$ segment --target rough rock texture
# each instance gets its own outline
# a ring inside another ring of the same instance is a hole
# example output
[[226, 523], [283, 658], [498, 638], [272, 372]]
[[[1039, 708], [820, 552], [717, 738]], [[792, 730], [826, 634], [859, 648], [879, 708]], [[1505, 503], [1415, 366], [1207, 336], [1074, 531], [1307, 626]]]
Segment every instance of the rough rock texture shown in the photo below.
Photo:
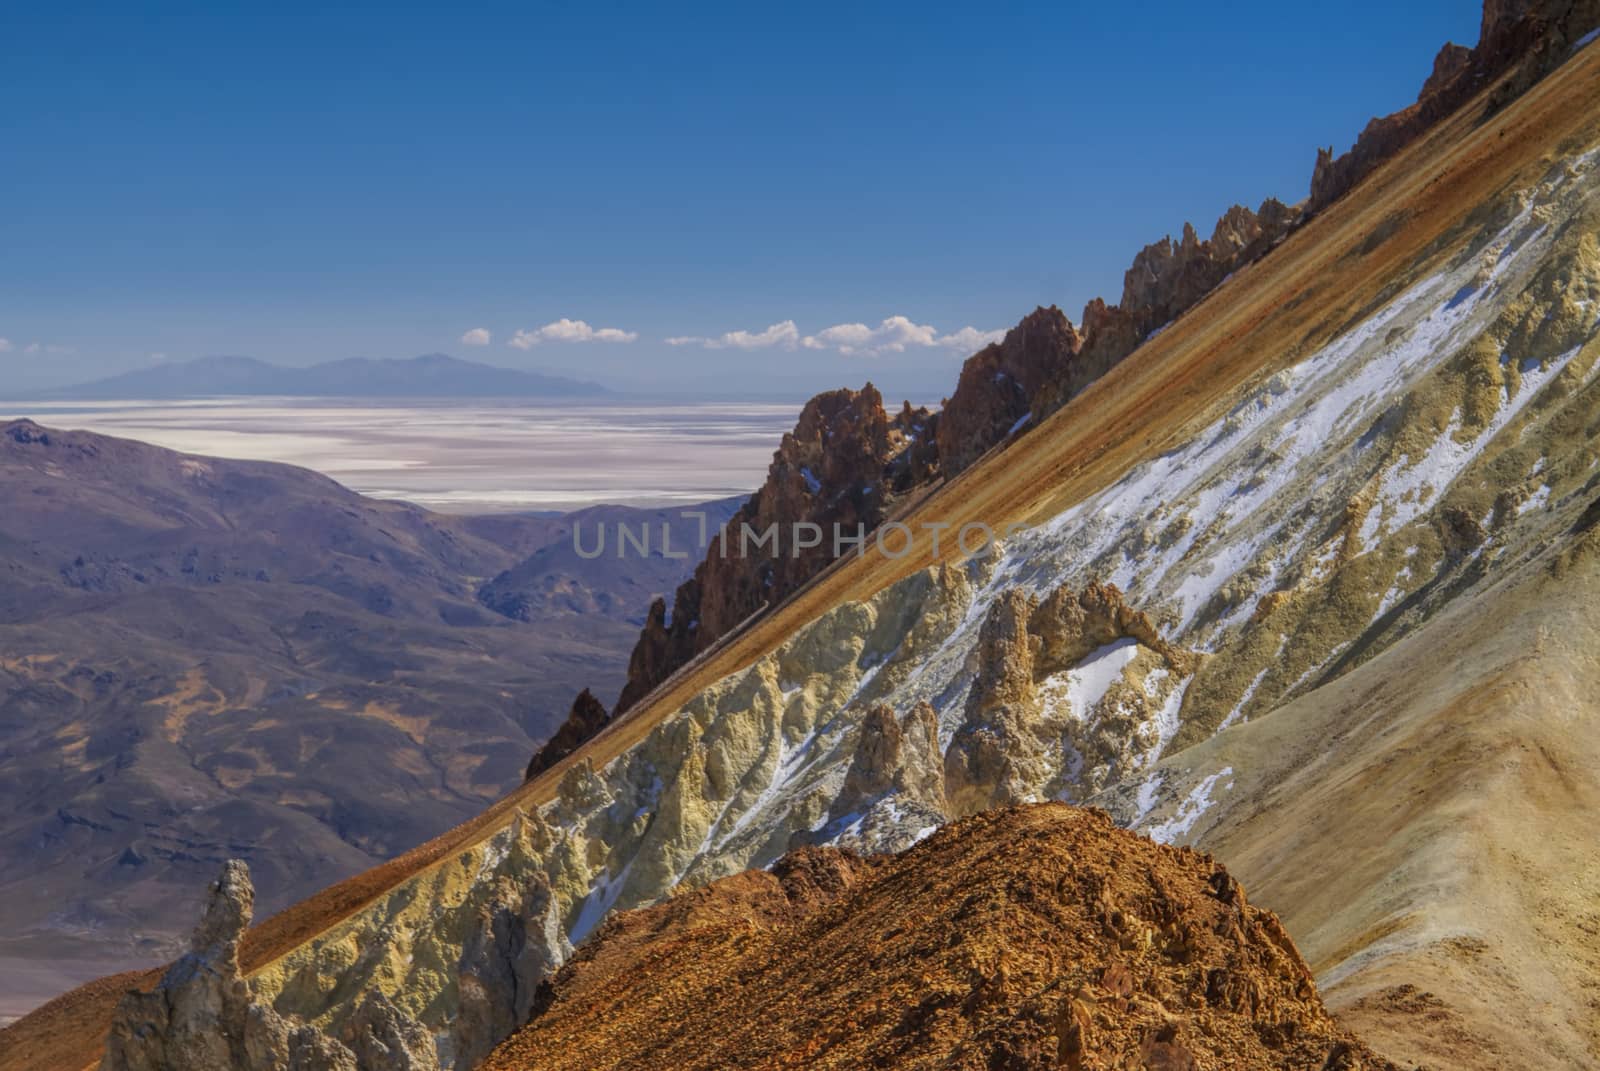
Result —
[[1044, 780], [1047, 742], [1040, 735], [1039, 701], [1034, 673], [1034, 657], [1040, 642], [1026, 627], [1036, 602], [1024, 592], [1012, 589], [998, 598], [990, 610], [979, 637], [977, 676], [967, 701], [963, 725], [958, 729], [945, 756], [945, 777], [950, 810], [957, 815], [971, 814], [999, 804], [1018, 802], [1029, 797], [1031, 788]]
[[[891, 453], [893, 476], [873, 485], [875, 464], [860, 465], [859, 437], [808, 436], [823, 412], [837, 412], [843, 399], [883, 411], [876, 390], [830, 392], [811, 400], [793, 436], [786, 437], [763, 489], [731, 523], [786, 524], [818, 519], [818, 501], [850, 496], [863, 485], [903, 492], [959, 473], [1014, 433], [1039, 424], [1238, 271], [1269, 251], [1306, 218], [1301, 210], [1268, 197], [1255, 212], [1236, 203], [1219, 218], [1206, 241], [1187, 222], [1177, 242], [1169, 236], [1140, 250], [1127, 272], [1119, 305], [1094, 297], [1085, 307], [1079, 329], [1055, 307], [1035, 309], [997, 342], [966, 360], [955, 391], [937, 415], [906, 408], [895, 423], [912, 448]], [[1437, 58], [1418, 105], [1370, 125], [1352, 151], [1335, 161], [1330, 150], [1319, 151], [1309, 206], [1314, 211], [1341, 195], [1370, 170], [1467, 99], [1515, 62], [1542, 74], [1561, 59], [1582, 31], [1600, 21], [1600, 0], [1578, 0], [1535, 11], [1525, 4], [1486, 5], [1483, 44], [1473, 51], [1447, 44]], [[663, 599], [652, 606], [630, 664], [629, 680], [616, 707], [620, 714], [749, 615], [790, 595], [831, 560], [831, 547], [801, 555], [781, 570], [730, 566], [715, 546], [696, 575], [677, 590], [670, 626]], [[795, 446], [804, 438], [823, 447], [820, 456], [839, 460], [812, 468], [822, 487], [797, 501], [793, 486]], [[892, 494], [839, 513], [872, 529], [886, 517]], [[842, 470], [846, 482], [831, 479]]]
[[[1121, 305], [1109, 307], [1097, 297], [1085, 308], [1082, 332], [1055, 307], [1035, 309], [1005, 336], [965, 361], [956, 389], [936, 415], [908, 404], [891, 420], [875, 387], [828, 392], [812, 399], [776, 454], [765, 485], [730, 522], [692, 578], [677, 589], [669, 622], [665, 600], [654, 602], [630, 661], [629, 678], [614, 712], [620, 714], [751, 615], [786, 598], [834, 560], [833, 525], [873, 532], [906, 494], [960, 472], [1014, 432], [1041, 422], [1233, 273], [1271, 249], [1295, 224], [1297, 212], [1270, 198], [1255, 212], [1236, 204], [1219, 219], [1209, 240], [1202, 241], [1187, 223], [1178, 243], [1168, 237], [1141, 250], [1126, 274]], [[776, 523], [784, 541], [778, 557], [740, 545], [741, 524], [759, 533]], [[823, 533], [820, 546], [795, 552], [786, 543], [796, 522], [818, 523]]]
[[472, 1068], [497, 1044], [528, 1018], [539, 985], [571, 952], [561, 929], [559, 913], [546, 876], [534, 870], [520, 889], [508, 876], [496, 879], [494, 896], [478, 911], [477, 926], [464, 943], [458, 968], [460, 1005], [453, 1027], [455, 1066]]
[[[1492, 124], [1453, 123], [1450, 144], [1427, 144], [1417, 173], [1380, 172], [1295, 240], [1293, 271], [1253, 270], [1220, 300], [1201, 303], [1078, 415], [1083, 433], [1059, 420], [974, 474], [993, 515], [1036, 518], [987, 567], [844, 575], [828, 600], [807, 600], [780, 617], [782, 635], [694, 676], [694, 694], [613, 735], [558, 786], [545, 777], [447, 847], [362, 886], [306, 907], [293, 943], [281, 931], [253, 981], [282, 1008], [319, 1020], [344, 1014], [348, 994], [377, 986], [436, 1031], [447, 1030], [458, 999], [450, 969], [495, 878], [545, 870], [572, 936], [591, 934], [605, 916], [778, 858], [798, 834], [825, 822], [857, 753], [868, 709], [932, 704], [947, 735], [960, 730], [988, 609], [1000, 593], [1019, 586], [1041, 601], [1111, 576], [1173, 643], [1208, 654], [1188, 683], [1143, 644], [1114, 643], [1037, 685], [1042, 709], [1062, 725], [1062, 776], [1036, 788], [1040, 796], [1093, 784], [1094, 764], [1074, 770], [1078, 713], [1108, 721], [1134, 690], [1160, 706], [1159, 737], [1109, 792], [1122, 816], [1162, 839], [1215, 845], [1288, 911], [1328, 990], [1345, 996], [1413, 979], [1469, 1014], [1474, 1030], [1495, 1042], [1432, 1067], [1582, 1067], [1597, 1049], [1592, 1006], [1595, 805], [1593, 589], [1574, 553], [1596, 541], [1594, 429], [1600, 426], [1596, 153], [1600, 124], [1590, 107], [1600, 51], [1589, 49]], [[1437, 523], [1447, 509], [1482, 519], [1510, 488], [1527, 510], [1491, 527], [1480, 553], [1453, 563]], [[1561, 581], [1521, 590], [1531, 607], [1512, 626], [1487, 595], [1550, 569]], [[520, 863], [504, 837], [518, 807], [538, 808], [542, 839]], [[1419, 1018], [1381, 1026], [1389, 1040], [1438, 1029]], [[1430, 715], [1394, 731], [1385, 719], [1426, 702]], [[1562, 619], [1544, 617], [1539, 599], [1568, 598]], [[1372, 252], [1371, 226], [1400, 218]], [[1003, 497], [1022, 500], [1030, 513], [1006, 513]]]
[[892, 790], [930, 806], [943, 807], [944, 787], [939, 748], [937, 715], [929, 703], [918, 703], [902, 720], [885, 704], [878, 704], [867, 712], [854, 758], [847, 773], [840, 803], [849, 806]]
[[[891, 418], [877, 389], [870, 382], [861, 390], [829, 391], [810, 400], [776, 452], [765, 483], [715, 539], [693, 577], [677, 589], [669, 622], [665, 600], [655, 600], [630, 663], [629, 678], [613, 713], [620, 715], [675, 671], [753, 614], [786, 598], [835, 558], [834, 528], [848, 535], [875, 530], [903, 492], [928, 482], [937, 471], [936, 423], [931, 412], [906, 405]], [[800, 546], [812, 533], [796, 538], [795, 524], [817, 525], [815, 546]], [[777, 544], [760, 540], [775, 525]], [[746, 524], [752, 534], [748, 541], [743, 534]]]
[[1569, 56], [1574, 45], [1600, 23], [1600, 2], [1594, 0], [1486, 0], [1478, 45], [1471, 50], [1449, 42], [1441, 49], [1415, 103], [1393, 114], [1372, 119], [1349, 151], [1335, 158], [1331, 148], [1319, 149], [1311, 182], [1309, 209], [1315, 211], [1325, 208], [1378, 166], [1502, 77], [1507, 78], [1488, 99], [1488, 110], [1497, 111]]
[[122, 1000], [108, 1043], [102, 1071], [159, 1071], [242, 1066], [249, 996], [240, 977], [238, 953], [240, 939], [251, 918], [254, 896], [246, 864], [236, 860], [226, 863], [220, 876], [211, 886], [202, 918], [193, 935], [190, 951], [171, 966], [153, 992], [130, 992]]
[[1167, 642], [1147, 615], [1127, 605], [1116, 585], [1091, 583], [1078, 591], [1064, 585], [1051, 592], [1033, 611], [1028, 622], [1028, 630], [1039, 638], [1038, 655], [1041, 673], [1050, 674], [1075, 666], [1097, 649], [1124, 639], [1131, 639], [1158, 654], [1174, 668], [1183, 673], [1192, 672], [1193, 656]]
[[1116, 828], [1103, 813], [1050, 804], [992, 812], [951, 825], [902, 856], [865, 858], [827, 849], [803, 849], [766, 872], [745, 872], [654, 907], [614, 917], [554, 978], [532, 1021], [485, 1062], [486, 1071], [745, 1067], [1009, 1069], [1108, 1068], [1375, 1069], [1392, 1067], [1338, 1027], [1321, 1004], [1309, 971], [1274, 914], [1250, 905], [1238, 883], [1206, 855], [1165, 847]]
[[1291, 231], [1300, 218], [1297, 210], [1269, 197], [1254, 213], [1242, 205], [1234, 205], [1217, 220], [1210, 238], [1202, 241], [1192, 225], [1186, 223], [1178, 242], [1169, 236], [1140, 250], [1126, 274], [1120, 304], [1113, 306], [1098, 298], [1089, 301], [1083, 312], [1082, 345], [1062, 373], [1044, 383], [1033, 399], [1033, 423], [1041, 422], [1215, 289], [1232, 274], [1265, 254]]
[[354, 1052], [358, 1068], [390, 1071], [439, 1071], [439, 1062], [434, 1039], [423, 1026], [406, 1016], [378, 989], [366, 995], [342, 1033], [343, 1042]]
[[1115, 307], [1096, 297], [1085, 306], [1080, 331], [1055, 307], [1035, 309], [1001, 340], [965, 361], [955, 393], [945, 403], [938, 421], [939, 462], [945, 475], [954, 476], [1015, 431], [1042, 421], [1178, 316], [1196, 304], [1234, 272], [1265, 254], [1294, 228], [1300, 213], [1270, 197], [1255, 212], [1235, 204], [1218, 220], [1209, 239], [1202, 241], [1192, 225], [1186, 223], [1178, 242], [1169, 236], [1140, 250], [1125, 274], [1122, 300]]
[[825, 843], [864, 852], [891, 849], [908, 843], [907, 830], [930, 832], [948, 818], [937, 714], [928, 702], [919, 702], [899, 718], [888, 704], [877, 704], [866, 712], [843, 785], [830, 807], [825, 823], [816, 831], [797, 831], [790, 839], [790, 844]]
[[[998, 805], [1037, 799], [1041, 791], [1061, 788], [1063, 744], [1079, 759], [1078, 775], [1094, 789], [1143, 763], [1148, 742], [1140, 729], [1153, 720], [1152, 700], [1167, 698], [1152, 685], [1134, 687], [1126, 682], [1130, 669], [1135, 677], [1185, 678], [1194, 672], [1198, 657], [1165, 641], [1147, 615], [1128, 607], [1115, 585], [1090, 584], [1079, 592], [1062, 585], [1040, 600], [1020, 589], [1006, 589], [993, 601], [980, 631], [976, 655], [976, 675], [959, 725], [944, 756], [947, 811], [957, 817]], [[1110, 719], [1088, 719], [1071, 707], [1072, 671], [1097, 657], [1115, 657], [1117, 644], [1137, 644], [1127, 669], [1116, 671], [1100, 697], [1111, 694]]]
[[1083, 337], [1058, 307], [1038, 308], [1005, 334], [1005, 338], [984, 348], [964, 363], [956, 390], [942, 407], [938, 424], [938, 455], [945, 473], [952, 475], [966, 469], [981, 455], [1023, 424], [1031, 415], [1035, 397], [1046, 384], [1067, 374], [1072, 360], [1082, 347]]
[[202, 919], [194, 934], [190, 951], [170, 967], [152, 991], [129, 991], [118, 1006], [100, 1068], [107, 1071], [439, 1071], [436, 1045], [426, 1029], [396, 1009], [378, 990], [369, 994], [345, 1028], [343, 1043], [306, 1024], [280, 1015], [269, 1005], [255, 1000], [239, 968], [239, 945], [252, 917], [254, 894], [245, 862], [230, 860], [210, 888]]
[[555, 733], [535, 754], [527, 766], [524, 780], [529, 780], [548, 769], [573, 752], [585, 741], [600, 731], [610, 718], [604, 706], [586, 687], [575, 699], [566, 719]]

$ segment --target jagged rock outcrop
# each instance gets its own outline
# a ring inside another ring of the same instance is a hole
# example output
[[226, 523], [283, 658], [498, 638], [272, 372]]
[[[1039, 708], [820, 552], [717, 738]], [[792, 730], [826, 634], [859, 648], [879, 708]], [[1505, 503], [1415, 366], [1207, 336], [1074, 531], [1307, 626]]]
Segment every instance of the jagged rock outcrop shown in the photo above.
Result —
[[1047, 383], [1067, 374], [1083, 343], [1083, 337], [1057, 306], [1039, 307], [1006, 333], [1003, 339], [984, 348], [964, 362], [955, 392], [943, 404], [938, 425], [938, 455], [944, 471], [950, 476], [963, 471], [993, 446], [1026, 423], [1033, 411], [1034, 399]]
[[1254, 211], [1235, 204], [1217, 220], [1210, 238], [1202, 241], [1191, 224], [1185, 224], [1179, 241], [1167, 237], [1140, 250], [1126, 274], [1120, 304], [1112, 305], [1097, 297], [1086, 304], [1082, 318], [1082, 346], [1063, 374], [1047, 381], [1033, 401], [1033, 422], [1039, 422], [1071, 400], [1179, 316], [1191, 308], [1235, 272], [1264, 255], [1291, 231], [1300, 218], [1298, 210], [1269, 197]]
[[[1173, 695], [1174, 683], [1193, 674], [1198, 657], [1166, 641], [1147, 615], [1128, 606], [1116, 586], [1091, 583], [1079, 592], [1062, 585], [1040, 600], [1016, 588], [1001, 593], [992, 604], [981, 628], [976, 653], [976, 673], [959, 725], [943, 758], [948, 811], [954, 817], [1009, 803], [1030, 801], [1058, 787], [1063, 773], [1062, 744], [1077, 761], [1076, 779], [1094, 789], [1139, 766], [1162, 742], [1158, 714]], [[1093, 683], [1072, 677], [1100, 658], [1113, 659]], [[1117, 650], [1131, 642], [1136, 647], [1122, 654]]]
[[[890, 417], [877, 390], [870, 382], [859, 391], [844, 389], [819, 394], [805, 405], [793, 431], [786, 434], [774, 456], [765, 483], [713, 541], [695, 575], [676, 590], [669, 621], [665, 600], [655, 600], [630, 661], [629, 678], [613, 714], [621, 714], [674, 672], [750, 616], [786, 598], [835, 559], [835, 531], [848, 535], [875, 530], [904, 492], [928, 482], [937, 471], [936, 423], [933, 413], [907, 405]], [[816, 526], [797, 534], [796, 525]]]
[[1014, 431], [1042, 421], [1140, 346], [1151, 335], [1196, 304], [1234, 272], [1263, 255], [1286, 236], [1300, 218], [1296, 210], [1270, 197], [1255, 212], [1236, 204], [1219, 218], [1209, 239], [1201, 240], [1192, 225], [1186, 223], [1178, 242], [1169, 236], [1140, 250], [1126, 274], [1120, 303], [1113, 307], [1097, 297], [1086, 304], [1080, 331], [1055, 307], [1036, 309], [997, 342], [965, 361], [956, 391], [945, 403], [939, 419], [939, 459], [945, 475], [957, 474]]
[[1002, 594], [991, 607], [979, 637], [977, 675], [968, 698], [962, 723], [945, 755], [945, 776], [948, 804], [953, 815], [969, 815], [996, 805], [1027, 801], [1035, 786], [1047, 780], [1046, 745], [1038, 733], [1040, 706], [1034, 674], [1034, 657], [1041, 641], [1027, 627], [1037, 602], [1023, 591], [1013, 589]]
[[246, 863], [230, 859], [210, 888], [202, 919], [193, 936], [190, 950], [169, 968], [152, 991], [129, 991], [119, 1003], [108, 1037], [100, 1071], [439, 1071], [436, 1043], [425, 1028], [399, 1011], [379, 991], [371, 991], [346, 1027], [343, 1042], [293, 1018], [281, 1016], [267, 1003], [256, 1001], [239, 968], [239, 945], [252, 918], [254, 894]]
[[1038, 673], [1045, 675], [1072, 668], [1096, 650], [1122, 639], [1131, 639], [1161, 656], [1169, 666], [1184, 674], [1192, 671], [1193, 655], [1171, 644], [1163, 638], [1148, 615], [1129, 606], [1115, 585], [1090, 583], [1078, 592], [1066, 586], [1057, 588], [1038, 604], [1028, 620], [1028, 631], [1039, 638]]
[[1300, 218], [1296, 210], [1270, 197], [1255, 212], [1236, 204], [1219, 218], [1209, 239], [1201, 240], [1192, 225], [1186, 223], [1178, 242], [1167, 237], [1140, 250], [1125, 275], [1121, 302], [1113, 307], [1098, 297], [1086, 305], [1079, 330], [1055, 307], [1036, 309], [997, 342], [965, 361], [956, 391], [944, 403], [938, 426], [939, 461], [946, 476], [957, 474], [1015, 431], [1040, 422], [1137, 349], [1145, 340], [1205, 297], [1235, 271], [1263, 255], [1286, 236]]
[[153, 992], [129, 992], [120, 1003], [108, 1039], [101, 1071], [180, 1071], [243, 1066], [249, 996], [241, 979], [238, 957], [239, 942], [252, 914], [254, 895], [245, 863], [235, 860], [226, 863], [219, 878], [211, 885], [202, 918], [193, 935], [190, 950], [168, 969]]
[[610, 719], [604, 706], [586, 687], [575, 699], [566, 719], [556, 732], [535, 754], [527, 766], [524, 780], [531, 780], [539, 774], [552, 767], [600, 731]]
[[[882, 451], [875, 429], [882, 414], [881, 399], [870, 384], [862, 392], [834, 391], [814, 398], [776, 456], [766, 484], [729, 525], [734, 532], [746, 521], [759, 530], [776, 521], [782, 527], [830, 513], [873, 529], [886, 517], [892, 493], [842, 509], [826, 504], [856, 497], [861, 486], [901, 493], [942, 476], [954, 476], [1012, 433], [1042, 422], [1241, 268], [1265, 255], [1307, 216], [1298, 208], [1269, 197], [1254, 211], [1235, 204], [1220, 217], [1206, 241], [1187, 222], [1176, 242], [1169, 236], [1140, 250], [1127, 272], [1119, 305], [1092, 298], [1077, 328], [1055, 307], [1035, 309], [1005, 336], [965, 361], [956, 389], [937, 415], [906, 406], [893, 423], [901, 433], [900, 448]], [[1425, 103], [1371, 124], [1351, 152], [1335, 161], [1329, 149], [1319, 153], [1308, 204], [1312, 212], [1335, 199], [1375, 166], [1487, 83], [1489, 69], [1500, 73], [1516, 61], [1542, 73], [1560, 59], [1557, 43], [1568, 43], [1600, 19], [1600, 0], [1577, 0], [1549, 12], [1491, 2], [1484, 12], [1484, 42], [1474, 51], [1446, 44], [1424, 88]], [[675, 595], [670, 623], [665, 600], [655, 600], [630, 662], [629, 679], [615, 710], [620, 714], [751, 613], [785, 598], [828, 563], [832, 547], [803, 553], [782, 569], [728, 564], [720, 543]], [[873, 471], [880, 466], [893, 473], [874, 484]], [[836, 439], [831, 424], [837, 419], [846, 433]], [[806, 451], [802, 442], [826, 448]]]
[[452, 1030], [455, 1067], [474, 1068], [483, 1057], [527, 1019], [540, 984], [572, 951], [562, 930], [560, 914], [546, 875], [534, 869], [520, 887], [505, 875], [496, 879], [494, 895], [479, 909], [476, 928], [464, 942], [458, 968], [460, 1005]]
[[1484, 6], [1478, 45], [1471, 49], [1448, 42], [1442, 47], [1415, 103], [1405, 109], [1370, 121], [1349, 151], [1336, 157], [1331, 148], [1319, 149], [1311, 181], [1309, 209], [1317, 212], [1341, 196], [1365, 176], [1499, 79], [1506, 78], [1486, 104], [1492, 114], [1568, 57], [1580, 38], [1600, 25], [1600, 2], [1593, 0], [1489, 0]]
[[818, 829], [791, 837], [791, 846], [826, 841], [840, 847], [867, 852], [899, 849], [914, 840], [914, 830], [933, 830], [947, 819], [943, 763], [940, 751], [938, 716], [930, 704], [921, 701], [900, 717], [886, 704], [877, 704], [866, 712], [842, 787], [832, 804], [826, 822]]
[[892, 790], [930, 806], [942, 806], [944, 789], [939, 751], [937, 715], [929, 703], [921, 702], [900, 719], [887, 704], [877, 704], [864, 716], [860, 738], [839, 801], [848, 807]]
[[1104, 813], [1050, 804], [996, 811], [952, 824], [904, 854], [865, 858], [831, 849], [803, 848], [766, 871], [745, 871], [652, 907], [615, 916], [554, 979], [531, 1022], [484, 1063], [485, 1071], [606, 1067], [629, 1071], [667, 1067], [1008, 1069], [1023, 1071], [1069, 1068], [1393, 1069], [1326, 1012], [1306, 965], [1275, 915], [1250, 904], [1238, 882], [1206, 855], [1163, 846], [1115, 827]]
[[[435, 1042], [426, 1028], [403, 1013], [379, 990], [373, 990], [366, 995], [342, 1033], [342, 1041], [354, 1052], [356, 1066], [364, 1070], [382, 1068], [386, 1071], [439, 1071], [440, 1066]], [[459, 1063], [459, 1067], [471, 1067], [472, 1063]]]

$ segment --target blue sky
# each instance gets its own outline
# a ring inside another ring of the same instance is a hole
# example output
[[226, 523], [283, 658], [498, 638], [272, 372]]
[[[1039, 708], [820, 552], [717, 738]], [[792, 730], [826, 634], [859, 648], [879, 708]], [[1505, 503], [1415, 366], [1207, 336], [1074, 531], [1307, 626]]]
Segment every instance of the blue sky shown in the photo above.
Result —
[[341, 6], [336, 13], [238, 5], [7, 6], [0, 19], [0, 332], [3, 381], [21, 387], [72, 381], [159, 361], [233, 352], [285, 363], [443, 351], [508, 366], [583, 375], [626, 390], [793, 396], [873, 378], [891, 395], [933, 400], [949, 390], [974, 333], [1003, 329], [1037, 304], [1059, 303], [1075, 321], [1088, 297], [1119, 295], [1122, 273], [1137, 248], [1193, 219], [1203, 234], [1230, 203], [1303, 197], [1318, 144], [1346, 147], [1369, 117], [1409, 103], [1444, 40], [1475, 41], [1478, 7], [1421, 0], [1405, 6], [1238, 4], [1219, 14], [1196, 5], [641, 5], [606, 3]]

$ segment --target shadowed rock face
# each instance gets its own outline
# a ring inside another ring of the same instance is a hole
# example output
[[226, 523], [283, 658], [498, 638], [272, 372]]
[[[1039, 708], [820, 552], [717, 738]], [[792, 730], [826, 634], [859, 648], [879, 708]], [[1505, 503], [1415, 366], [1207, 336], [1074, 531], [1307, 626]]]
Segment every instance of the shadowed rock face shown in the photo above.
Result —
[[455, 1068], [474, 1068], [490, 1050], [528, 1018], [541, 984], [572, 951], [561, 929], [559, 911], [548, 881], [542, 873], [534, 870], [521, 885], [506, 876], [496, 879], [493, 897], [478, 910], [475, 927], [464, 942], [458, 966], [460, 1009], [452, 1029]]
[[536, 752], [525, 773], [525, 780], [529, 780], [553, 766], [563, 758], [575, 751], [582, 743], [600, 731], [609, 719], [604, 706], [586, 687], [575, 700], [566, 720], [545, 745]]
[[[806, 404], [793, 431], [784, 436], [761, 489], [736, 513], [712, 544], [693, 577], [676, 590], [669, 621], [665, 599], [655, 600], [631, 659], [629, 678], [614, 711], [620, 715], [675, 671], [753, 614], [786, 598], [834, 559], [834, 528], [848, 534], [874, 531], [905, 492], [929, 482], [937, 471], [934, 417], [925, 409], [913, 409], [908, 403], [892, 418], [885, 410], [881, 394], [869, 383], [861, 390], [836, 390], [819, 395]], [[817, 546], [797, 549], [792, 542], [795, 524], [816, 524], [822, 534]], [[775, 525], [779, 541], [776, 555], [758, 540]], [[754, 535], [748, 541], [742, 536], [746, 525]]]
[[983, 453], [1022, 426], [1033, 412], [1034, 399], [1049, 383], [1068, 374], [1071, 362], [1082, 348], [1084, 338], [1057, 307], [1038, 308], [1007, 333], [1003, 340], [987, 347], [964, 362], [956, 390], [942, 407], [938, 424], [939, 457], [944, 472], [952, 476], [970, 466]]

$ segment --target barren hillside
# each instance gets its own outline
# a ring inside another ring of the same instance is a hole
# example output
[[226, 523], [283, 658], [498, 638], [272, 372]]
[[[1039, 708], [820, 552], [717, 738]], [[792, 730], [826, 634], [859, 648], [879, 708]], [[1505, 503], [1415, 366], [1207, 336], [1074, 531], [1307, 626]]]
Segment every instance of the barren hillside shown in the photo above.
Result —
[[[1031, 431], [901, 509], [902, 523], [1019, 525], [992, 555], [935, 560], [926, 539], [910, 555], [848, 557], [664, 682], [587, 745], [450, 834], [292, 908], [253, 929], [241, 952], [253, 999], [338, 1035], [361, 1034], [361, 995], [377, 990], [434, 1043], [442, 1064], [463, 1067], [524, 1010], [521, 962], [558, 963], [616, 913], [772, 863], [800, 846], [899, 851], [952, 821], [1002, 805], [1045, 799], [1096, 802], [1155, 839], [1209, 850], [1284, 919], [1331, 1006], [1387, 1057], [1467, 1068], [1600, 1066], [1593, 988], [1600, 848], [1587, 817], [1600, 793], [1592, 749], [1597, 673], [1588, 612], [1596, 576], [1600, 504], [1600, 51], [1560, 36], [1555, 71], [1534, 85], [1493, 80], [1383, 163]], [[103, 988], [74, 995], [7, 1032], [9, 1067], [81, 1068], [97, 1057], [92, 1033], [112, 1012]]]

